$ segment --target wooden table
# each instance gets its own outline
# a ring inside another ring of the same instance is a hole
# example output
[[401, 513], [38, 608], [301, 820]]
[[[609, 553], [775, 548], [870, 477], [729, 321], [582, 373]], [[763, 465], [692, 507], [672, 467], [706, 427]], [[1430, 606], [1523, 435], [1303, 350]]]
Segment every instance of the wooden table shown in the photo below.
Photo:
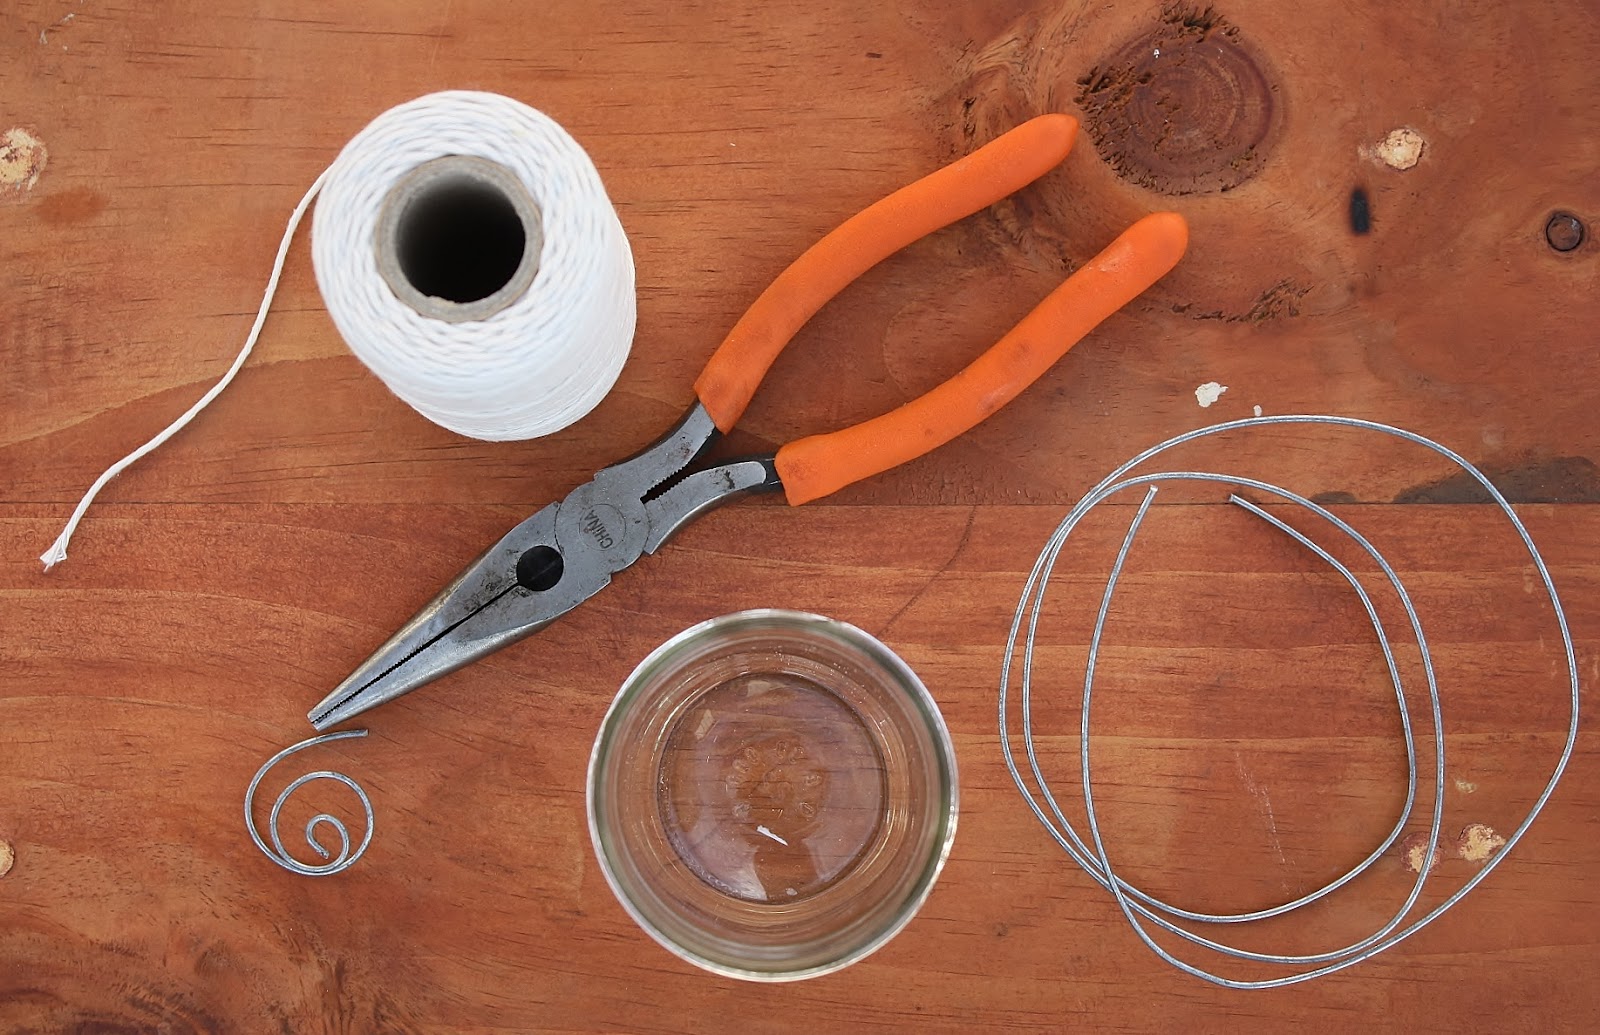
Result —
[[[1455, 448], [1496, 478], [1544, 551], [1571, 616], [1583, 678], [1600, 676], [1600, 434], [1593, 357], [1600, 311], [1600, 91], [1594, 11], [1562, 2], [1290, 5], [1244, 0], [1208, 8], [1067, 0], [592, 4], [19, 1], [0, 20], [0, 314], [0, 834], [16, 858], [0, 885], [0, 1026], [9, 1031], [356, 1031], [1336, 1028], [1582, 1030], [1600, 1017], [1595, 920], [1600, 897], [1600, 743], [1586, 731], [1547, 811], [1479, 890], [1434, 925], [1374, 961], [1313, 983], [1254, 994], [1213, 987], [1162, 964], [1028, 813], [1002, 764], [995, 713], [1003, 640], [1026, 570], [1069, 504], [1119, 461], [1173, 433], [1262, 411], [1349, 414], [1409, 427]], [[493, 536], [668, 426], [721, 332], [788, 261], [846, 215], [1034, 113], [1080, 114], [1087, 129], [1069, 160], [1029, 190], [886, 261], [811, 323], [777, 365], [731, 446], [758, 450], [884, 411], [951, 374], [1140, 212], [1175, 207], [1192, 222], [1193, 246], [1179, 270], [1081, 344], [1011, 407], [946, 449], [811, 506], [752, 500], [709, 515], [554, 628], [370, 715], [371, 736], [300, 757], [358, 778], [378, 812], [374, 844], [351, 871], [319, 881], [281, 871], [251, 846], [240, 819], [244, 785], [269, 754], [310, 734], [304, 712]], [[694, 621], [754, 605], [817, 610], [874, 632], [914, 665], [944, 709], [961, 760], [961, 825], [949, 866], [917, 920], [867, 962], [811, 982], [768, 988], [702, 974], [649, 941], [611, 896], [589, 848], [583, 789], [591, 737], [617, 685], [648, 650]], [[246, 332], [289, 208], [354, 131], [394, 103], [452, 86], [497, 91], [530, 102], [569, 127], [601, 169], [638, 260], [639, 335], [618, 386], [589, 418], [545, 440], [485, 445], [437, 429], [392, 397], [347, 351], [324, 313], [302, 235], [257, 354], [232, 388], [190, 428], [110, 486], [56, 571], [34, 561], [96, 473], [179, 414], [222, 373]], [[1164, 491], [1134, 553], [1107, 634], [1095, 714], [1098, 801], [1114, 859], [1130, 879], [1199, 908], [1255, 909], [1316, 888], [1379, 842], [1398, 812], [1406, 775], [1394, 704], [1370, 626], [1336, 574], [1211, 489]], [[1433, 904], [1481, 867], [1455, 850], [1465, 824], [1511, 832], [1556, 763], [1568, 717], [1556, 624], [1504, 519], [1440, 457], [1371, 435], [1258, 431], [1184, 453], [1180, 463], [1272, 477], [1326, 500], [1380, 543], [1417, 597], [1440, 671], [1449, 757], [1441, 862], [1421, 901]], [[1099, 510], [1064, 557], [1042, 640], [1038, 717], [1047, 756], [1075, 816], [1077, 691], [1092, 611], [1134, 497]], [[1332, 902], [1230, 936], [1256, 948], [1314, 951], [1377, 929], [1412, 877], [1396, 849]], [[1434, 773], [1424, 738], [1421, 807], [1407, 829], [1426, 830]], [[1195, 389], [1214, 380], [1227, 391], [1203, 410]]]

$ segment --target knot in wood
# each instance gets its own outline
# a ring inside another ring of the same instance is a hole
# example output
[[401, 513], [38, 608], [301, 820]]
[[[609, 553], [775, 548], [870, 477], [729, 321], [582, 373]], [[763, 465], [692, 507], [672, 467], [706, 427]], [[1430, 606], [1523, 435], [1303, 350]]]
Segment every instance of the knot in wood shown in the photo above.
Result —
[[1154, 28], [1121, 45], [1077, 81], [1076, 103], [1083, 109], [1085, 127], [1101, 156], [1119, 175], [1149, 189], [1173, 195], [1226, 191], [1246, 182], [1262, 168], [1277, 135], [1278, 111], [1274, 101], [1276, 87], [1238, 30], [1208, 10], [1200, 13], [1169, 8]]

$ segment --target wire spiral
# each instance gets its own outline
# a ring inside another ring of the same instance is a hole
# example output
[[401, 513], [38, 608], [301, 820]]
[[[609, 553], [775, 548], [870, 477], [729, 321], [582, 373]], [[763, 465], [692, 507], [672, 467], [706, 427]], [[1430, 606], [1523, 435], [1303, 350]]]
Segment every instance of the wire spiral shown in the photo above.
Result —
[[[1058, 525], [1030, 572], [1010, 628], [999, 687], [999, 733], [1005, 764], [1030, 809], [1071, 858], [1114, 897], [1136, 934], [1157, 955], [1184, 972], [1225, 987], [1248, 989], [1275, 987], [1314, 979], [1366, 960], [1421, 930], [1457, 903], [1499, 865], [1541, 812], [1564, 772], [1576, 743], [1579, 714], [1579, 680], [1571, 632], [1550, 573], [1531, 537], [1503, 494], [1473, 465], [1455, 452], [1416, 433], [1371, 421], [1336, 416], [1288, 415], [1238, 420], [1191, 431], [1151, 447], [1124, 463], [1089, 491]], [[1412, 721], [1392, 647], [1369, 595], [1351, 571], [1305, 535], [1236, 494], [1229, 500], [1289, 535], [1335, 568], [1356, 591], [1379, 639], [1399, 706], [1409, 770], [1405, 803], [1393, 830], [1363, 861], [1318, 890], [1275, 907], [1246, 913], [1214, 914], [1184, 909], [1162, 901], [1119, 877], [1110, 863], [1095, 808], [1090, 751], [1090, 717], [1098, 652], [1112, 599], [1129, 551], [1161, 481], [1208, 481], [1261, 491], [1318, 515], [1352, 540], [1374, 560], [1395, 591], [1414, 634], [1427, 685], [1434, 735], [1435, 790], [1427, 846], [1414, 884], [1398, 911], [1373, 934], [1334, 951], [1301, 955], [1253, 952], [1210, 939], [1178, 925], [1178, 919], [1216, 925], [1238, 923], [1286, 914], [1328, 896], [1368, 870], [1398, 839], [1417, 802], [1418, 764]], [[1406, 925], [1427, 879], [1439, 840], [1444, 795], [1445, 749], [1440, 698], [1434, 667], [1417, 609], [1394, 568], [1362, 534], [1325, 508], [1286, 489], [1257, 480], [1201, 471], [1177, 471], [1129, 476], [1133, 468], [1170, 449], [1201, 438], [1235, 429], [1289, 424], [1335, 426], [1373, 431], [1422, 446], [1452, 461], [1479, 483], [1507, 518], [1533, 562], [1554, 611], [1564, 648], [1571, 693], [1570, 716], [1564, 747], [1544, 789], [1499, 852], [1438, 906]], [[1074, 529], [1088, 512], [1115, 493], [1141, 485], [1147, 489], [1112, 565], [1093, 628], [1084, 678], [1079, 743], [1082, 789], [1090, 842], [1086, 842], [1065, 815], [1042, 770], [1036, 750], [1032, 714], [1032, 677], [1036, 634], [1044, 599], [1058, 556]], [[1235, 980], [1180, 959], [1152, 938], [1147, 923], [1200, 947], [1242, 960], [1310, 968], [1266, 980]], [[1020, 638], [1022, 662], [1016, 703], [1028, 777], [1012, 748], [1011, 678]]]
[[[367, 850], [373, 835], [374, 815], [370, 800], [361, 786], [348, 776], [334, 771], [322, 770], [305, 774], [290, 782], [275, 800], [268, 817], [267, 832], [271, 841], [270, 846], [257, 827], [254, 812], [254, 798], [259, 785], [267, 772], [288, 756], [318, 745], [339, 740], [365, 737], [369, 732], [365, 729], [333, 733], [308, 739], [278, 752], [258, 770], [248, 786], [244, 801], [245, 823], [254, 843], [267, 857], [285, 869], [306, 876], [329, 876], [351, 867]], [[323, 779], [332, 780], [349, 788], [359, 799], [365, 814], [365, 835], [352, 853], [349, 830], [343, 821], [327, 813], [319, 813], [307, 821], [304, 832], [307, 843], [325, 862], [313, 865], [299, 861], [285, 849], [279, 830], [279, 815], [292, 794], [307, 783]], [[336, 856], [316, 838], [318, 825], [330, 826], [341, 842]]]

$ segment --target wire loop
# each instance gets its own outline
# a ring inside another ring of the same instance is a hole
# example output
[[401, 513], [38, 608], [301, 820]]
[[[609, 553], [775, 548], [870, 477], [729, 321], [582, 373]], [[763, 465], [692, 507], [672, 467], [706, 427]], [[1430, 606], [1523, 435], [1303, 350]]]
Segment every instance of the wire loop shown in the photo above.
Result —
[[[1138, 937], [1160, 957], [1186, 973], [1226, 987], [1251, 989], [1282, 986], [1324, 976], [1366, 960], [1417, 932], [1456, 904], [1498, 866], [1539, 815], [1565, 770], [1576, 743], [1579, 715], [1579, 682], [1574, 647], [1564, 610], [1542, 555], [1505, 497], [1475, 466], [1453, 451], [1416, 433], [1371, 421], [1337, 416], [1286, 415], [1242, 419], [1191, 431], [1145, 450], [1110, 473], [1073, 507], [1051, 535], [1030, 572], [1010, 627], [999, 688], [999, 733], [1005, 764], [1031, 811], [1075, 862], [1112, 894]], [[1118, 876], [1109, 859], [1094, 803], [1090, 745], [1090, 720], [1098, 652], [1112, 599], [1132, 544], [1162, 481], [1210, 481], [1266, 493], [1322, 517], [1374, 560], [1396, 593], [1414, 634], [1427, 686], [1434, 736], [1435, 787], [1428, 840], [1415, 882], [1398, 911], [1375, 932], [1341, 949], [1298, 955], [1249, 951], [1202, 936], [1177, 924], [1179, 920], [1213, 924], [1241, 923], [1286, 914], [1326, 897], [1372, 867], [1399, 838], [1413, 812], [1417, 796], [1418, 762], [1412, 721], [1394, 651], [1371, 598], [1353, 572], [1307, 536], [1235, 493], [1229, 500], [1287, 534], [1336, 569], [1355, 590], [1378, 637], [1399, 707], [1408, 765], [1407, 797], [1395, 827], [1364, 860], [1318, 890], [1271, 908], [1239, 913], [1204, 913], [1166, 903]], [[1571, 712], [1564, 748], [1545, 787], [1521, 823], [1483, 867], [1439, 905], [1406, 925], [1427, 881], [1439, 840], [1445, 787], [1445, 744], [1438, 682], [1418, 611], [1397, 572], [1370, 541], [1331, 511], [1282, 487], [1259, 480], [1203, 471], [1176, 471], [1128, 476], [1135, 467], [1172, 448], [1221, 432], [1274, 425], [1322, 425], [1374, 431], [1427, 448], [1457, 464], [1477, 481], [1506, 516], [1532, 560], [1551, 603], [1563, 643], [1570, 684]], [[1065, 815], [1041, 767], [1034, 737], [1032, 683], [1036, 635], [1046, 591], [1062, 548], [1085, 515], [1113, 494], [1140, 486], [1147, 489], [1112, 565], [1093, 627], [1084, 679], [1079, 741], [1082, 790], [1089, 836], [1087, 843]], [[1235, 980], [1181, 959], [1154, 940], [1147, 923], [1200, 947], [1241, 960], [1310, 968], [1266, 980]], [[1022, 656], [1016, 707], [1029, 781], [1013, 750], [1011, 678], [1020, 642]]]
[[[351, 867], [367, 850], [373, 835], [374, 815], [370, 800], [362, 787], [348, 776], [334, 771], [320, 770], [305, 774], [290, 782], [274, 801], [268, 816], [267, 831], [271, 841], [270, 847], [257, 826], [254, 814], [254, 798], [259, 785], [267, 772], [288, 756], [321, 744], [339, 740], [365, 737], [369, 732], [363, 729], [328, 734], [305, 740], [278, 752], [258, 770], [248, 786], [244, 801], [244, 815], [247, 828], [255, 844], [271, 860], [287, 870], [306, 876], [329, 876]], [[325, 862], [318, 864], [308, 864], [292, 856], [284, 846], [279, 830], [279, 816], [291, 795], [301, 787], [316, 780], [331, 780], [347, 787], [358, 797], [365, 814], [365, 834], [358, 847], [352, 852], [349, 830], [343, 821], [327, 813], [318, 813], [307, 822], [303, 832], [307, 843]], [[316, 833], [318, 826], [329, 826], [340, 841], [339, 853], [334, 854], [318, 840]]]

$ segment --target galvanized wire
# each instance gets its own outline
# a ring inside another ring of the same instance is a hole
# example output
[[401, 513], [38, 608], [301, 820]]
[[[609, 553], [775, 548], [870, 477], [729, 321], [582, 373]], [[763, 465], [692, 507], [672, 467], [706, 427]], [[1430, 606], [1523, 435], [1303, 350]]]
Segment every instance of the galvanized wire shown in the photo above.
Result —
[[[254, 800], [257, 789], [267, 772], [289, 755], [321, 744], [344, 739], [365, 737], [369, 731], [362, 729], [329, 734], [311, 738], [279, 751], [258, 770], [248, 786], [244, 801], [244, 819], [252, 840], [267, 857], [283, 868], [304, 876], [329, 876], [351, 867], [367, 850], [373, 835], [374, 815], [370, 800], [362, 787], [351, 778], [339, 772], [322, 770], [305, 774], [292, 781], [279, 793], [269, 812], [267, 830], [271, 840], [270, 847], [259, 831], [254, 814]], [[318, 864], [308, 864], [297, 859], [286, 850], [279, 832], [279, 815], [292, 794], [306, 784], [318, 780], [330, 780], [348, 787], [357, 797], [365, 813], [365, 831], [361, 844], [352, 851], [352, 842], [346, 823], [331, 814], [319, 813], [306, 822], [304, 833], [307, 843], [325, 862]], [[316, 834], [318, 826], [329, 826], [340, 840], [340, 849], [336, 855], [318, 841]]]
[[[1052, 534], [1030, 572], [1010, 628], [999, 689], [999, 733], [1006, 766], [1032, 812], [1071, 858], [1114, 897], [1136, 934], [1156, 954], [1182, 971], [1226, 987], [1250, 989], [1274, 987], [1310, 980], [1362, 962], [1416, 933], [1455, 905], [1503, 861], [1539, 815], [1562, 776], [1577, 741], [1580, 682], [1567, 618], [1545, 561], [1507, 499], [1475, 466], [1453, 451], [1414, 432], [1354, 417], [1287, 415], [1242, 419], [1188, 432], [1147, 449], [1113, 471], [1076, 504]], [[1407, 797], [1395, 827], [1365, 859], [1318, 890], [1271, 908], [1239, 913], [1208, 913], [1168, 904], [1119, 877], [1110, 863], [1094, 803], [1090, 747], [1090, 717], [1098, 653], [1114, 593], [1133, 542], [1162, 481], [1209, 481], [1263, 492], [1315, 514], [1347, 536], [1375, 561], [1396, 593], [1415, 637], [1427, 686], [1434, 737], [1434, 798], [1426, 847], [1415, 882], [1398, 911], [1371, 935], [1333, 951], [1302, 955], [1251, 951], [1210, 939], [1179, 925], [1178, 920], [1229, 925], [1287, 914], [1329, 896], [1372, 867], [1399, 838], [1414, 810], [1419, 776], [1415, 740], [1404, 688], [1391, 644], [1371, 598], [1354, 573], [1306, 535], [1236, 494], [1229, 500], [1284, 532], [1336, 569], [1355, 590], [1378, 637], [1399, 707], [1408, 765]], [[1505, 515], [1530, 556], [1550, 600], [1562, 640], [1570, 683], [1571, 711], [1565, 743], [1545, 788], [1501, 849], [1439, 905], [1406, 924], [1430, 876], [1441, 828], [1446, 766], [1440, 694], [1420, 615], [1397, 572], [1369, 540], [1333, 512], [1291, 491], [1263, 481], [1210, 472], [1184, 470], [1128, 476], [1135, 467], [1175, 447], [1219, 433], [1275, 425], [1321, 425], [1373, 431], [1422, 446], [1452, 461], [1473, 477]], [[1088, 512], [1114, 494], [1140, 485], [1147, 488], [1112, 566], [1094, 623], [1084, 678], [1079, 742], [1083, 800], [1092, 850], [1065, 815], [1041, 768], [1033, 729], [1032, 682], [1037, 631], [1049, 581], [1066, 540]], [[1204, 949], [1244, 960], [1309, 969], [1265, 980], [1235, 980], [1179, 958], [1151, 935], [1146, 922]], [[1011, 682], [1020, 636], [1022, 659], [1016, 706], [1030, 783], [1012, 747]]]

